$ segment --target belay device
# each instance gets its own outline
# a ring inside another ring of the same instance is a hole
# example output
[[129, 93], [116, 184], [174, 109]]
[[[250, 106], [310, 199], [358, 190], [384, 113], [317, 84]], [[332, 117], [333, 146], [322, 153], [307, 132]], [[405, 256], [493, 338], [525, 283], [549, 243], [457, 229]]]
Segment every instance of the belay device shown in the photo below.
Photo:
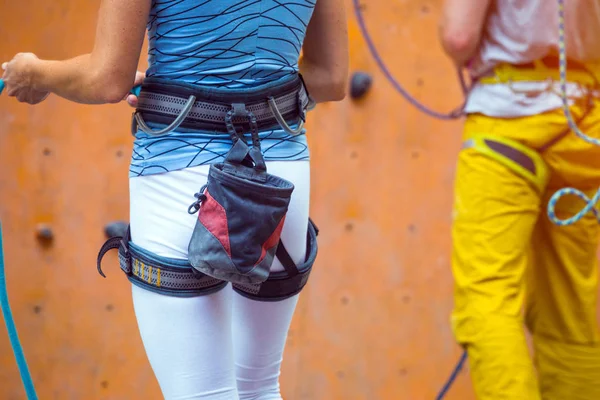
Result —
[[[132, 134], [140, 130], [149, 135], [162, 136], [180, 127], [200, 132], [218, 132], [231, 139], [233, 143], [223, 162], [211, 164], [206, 183], [195, 196], [197, 200], [187, 209], [190, 214], [199, 214], [189, 243], [187, 260], [162, 257], [131, 242], [130, 230], [123, 236], [112, 237], [100, 249], [97, 264], [98, 271], [102, 276], [101, 262], [105, 254], [112, 249], [118, 249], [120, 267], [133, 284], [158, 293], [180, 297], [203, 296], [221, 289], [229, 282], [237, 293], [258, 301], [279, 301], [293, 296], [301, 291], [307, 282], [317, 254], [317, 228], [309, 218], [307, 226], [305, 255], [299, 260], [293, 259], [280, 239], [294, 185], [285, 179], [268, 173], [261, 149], [259, 131], [281, 129], [291, 135], [302, 132], [306, 112], [314, 106], [300, 75], [293, 75], [274, 85], [257, 88], [251, 92], [209, 88], [156, 78], [146, 78], [138, 98], [138, 104], [133, 119]], [[283, 271], [270, 271], [275, 258], [282, 264]], [[146, 122], [160, 125], [156, 130]]]

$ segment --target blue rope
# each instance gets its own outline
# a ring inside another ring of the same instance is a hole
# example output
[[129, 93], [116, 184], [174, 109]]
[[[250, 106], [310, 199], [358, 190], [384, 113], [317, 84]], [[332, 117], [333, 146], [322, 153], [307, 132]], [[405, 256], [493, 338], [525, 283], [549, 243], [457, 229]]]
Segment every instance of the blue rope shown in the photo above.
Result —
[[[600, 187], [591, 200], [586, 194], [579, 190], [572, 188], [564, 188], [557, 191], [551, 198], [548, 203], [547, 214], [551, 222], [559, 226], [565, 226], [573, 224], [582, 219], [587, 213], [592, 212], [600, 224], [600, 215], [595, 205], [600, 201]], [[560, 89], [562, 101], [563, 111], [568, 122], [569, 128], [580, 138], [589, 143], [600, 146], [600, 140], [587, 135], [580, 130], [571, 113], [567, 93], [567, 60], [566, 51], [565, 28], [564, 0], [557, 0], [559, 8], [559, 65]], [[562, 219], [558, 218], [555, 213], [556, 204], [560, 198], [569, 195], [575, 195], [587, 203], [579, 212], [570, 218]]]
[[[7, 329], [9, 338], [22, 380], [28, 400], [37, 400], [37, 396], [35, 389], [28, 367], [18, 335], [12, 314], [8, 297], [5, 273], [2, 234], [2, 227], [0, 222], [0, 306], [2, 310], [3, 316]], [[4, 81], [0, 78], [0, 95], [5, 87]]]
[[[435, 111], [422, 104], [407, 92], [394, 77], [389, 70], [380, 56], [372, 39], [367, 29], [360, 7], [359, 0], [353, 0], [354, 10], [360, 29], [372, 56], [377, 64], [379, 68], [386, 78], [399, 93], [410, 103], [422, 112], [437, 119], [446, 120], [451, 120], [460, 118], [463, 114], [464, 105], [456, 110], [446, 114]], [[464, 93], [468, 90], [464, 80], [462, 73], [458, 70], [459, 79]]]
[[7, 329], [9, 338], [17, 363], [23, 384], [27, 395], [27, 399], [32, 400], [37, 400], [37, 397], [34, 386], [20, 342], [13, 318], [8, 296], [6, 283], [2, 239], [2, 227], [0, 223], [0, 304]]
[[454, 382], [456, 378], [462, 369], [467, 358], [467, 351], [465, 350], [462, 355], [444, 386], [442, 388], [436, 397], [436, 400], [442, 400]]
[[[0, 305], [2, 309], [3, 315], [7, 328], [9, 338], [27, 396], [27, 400], [37, 400], [37, 396], [35, 389], [18, 335], [10, 306], [7, 290], [4, 265], [1, 223], [0, 225]], [[139, 97], [141, 86], [136, 86], [129, 92]], [[4, 81], [0, 78], [0, 95], [4, 89], [5, 85]]]
[[[595, 206], [600, 200], [600, 188], [591, 199], [585, 195], [582, 191], [572, 188], [562, 188], [555, 193], [549, 200], [547, 213], [550, 220], [555, 224], [559, 226], [565, 226], [573, 224], [582, 219], [587, 213], [592, 212], [600, 224], [600, 214]], [[586, 204], [579, 212], [570, 218], [562, 219], [558, 218], [555, 213], [556, 204], [560, 198], [569, 195], [573, 195], [582, 199]]]

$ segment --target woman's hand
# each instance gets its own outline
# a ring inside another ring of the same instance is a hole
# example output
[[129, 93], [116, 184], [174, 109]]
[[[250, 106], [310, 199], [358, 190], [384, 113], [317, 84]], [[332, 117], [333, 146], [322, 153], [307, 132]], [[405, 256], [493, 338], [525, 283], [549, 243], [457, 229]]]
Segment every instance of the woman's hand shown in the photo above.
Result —
[[31, 104], [38, 104], [47, 98], [50, 93], [33, 89], [32, 82], [34, 65], [40, 60], [32, 53], [18, 53], [11, 61], [3, 63], [2, 68], [4, 71], [2, 78], [5, 84], [8, 96], [16, 97], [19, 102], [23, 102]]
[[[135, 75], [134, 83], [132, 87], [135, 87], [141, 85], [146, 76], [144, 72], [136, 71], [136, 77]], [[135, 108], [137, 105], [138, 99], [136, 95], [130, 93], [130, 94], [127, 95], [125, 99], [130, 106]]]
[[[135, 78], [152, 2], [148, 0], [100, 0], [94, 44], [90, 53], [83, 54], [67, 60], [37, 60], [34, 55], [21, 56], [27, 59], [26, 66], [32, 62], [31, 72], [23, 77], [21, 86], [32, 88], [38, 92], [50, 92], [58, 96], [78, 103], [93, 104], [119, 103], [125, 99]], [[24, 99], [34, 101], [44, 99], [41, 93], [24, 93], [18, 94]], [[21, 68], [15, 69], [19, 73]]]
[[460, 68], [465, 67], [467, 62], [472, 59], [477, 52], [483, 35], [483, 30], [492, 2], [491, 0], [444, 0], [442, 8], [442, 15], [439, 22], [438, 31], [441, 43], [445, 52], [454, 62]]

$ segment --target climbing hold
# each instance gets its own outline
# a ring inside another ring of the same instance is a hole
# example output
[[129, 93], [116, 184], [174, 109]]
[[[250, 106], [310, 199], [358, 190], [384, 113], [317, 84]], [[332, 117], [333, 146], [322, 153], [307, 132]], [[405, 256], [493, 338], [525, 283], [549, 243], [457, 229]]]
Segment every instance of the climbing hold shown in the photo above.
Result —
[[48, 244], [54, 240], [54, 235], [53, 231], [51, 227], [45, 224], [38, 224], [36, 230], [36, 236], [39, 241], [45, 244]]
[[128, 223], [123, 221], [115, 221], [110, 223], [105, 226], [105, 234], [109, 239], [113, 237], [123, 237], [127, 234]]
[[364, 72], [355, 72], [352, 76], [350, 84], [350, 94], [353, 99], [357, 99], [363, 97], [367, 92], [370, 88], [372, 83], [372, 77], [368, 74]]

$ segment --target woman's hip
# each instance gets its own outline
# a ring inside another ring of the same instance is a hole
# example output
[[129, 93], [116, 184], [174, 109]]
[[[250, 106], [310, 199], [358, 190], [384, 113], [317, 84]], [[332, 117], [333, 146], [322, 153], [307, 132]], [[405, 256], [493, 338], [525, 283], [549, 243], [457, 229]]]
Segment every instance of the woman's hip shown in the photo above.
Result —
[[[198, 215], [188, 213], [188, 208], [196, 200], [194, 196], [207, 181], [210, 165], [202, 165], [170, 172], [130, 178], [130, 218], [132, 242], [145, 249], [163, 257], [186, 259], [188, 254], [188, 247]], [[268, 172], [292, 182], [294, 187], [281, 238], [285, 242], [301, 242], [289, 249], [293, 258], [296, 252], [301, 259], [302, 248], [305, 244], [309, 212], [310, 184], [310, 161], [272, 161], [267, 163]]]

